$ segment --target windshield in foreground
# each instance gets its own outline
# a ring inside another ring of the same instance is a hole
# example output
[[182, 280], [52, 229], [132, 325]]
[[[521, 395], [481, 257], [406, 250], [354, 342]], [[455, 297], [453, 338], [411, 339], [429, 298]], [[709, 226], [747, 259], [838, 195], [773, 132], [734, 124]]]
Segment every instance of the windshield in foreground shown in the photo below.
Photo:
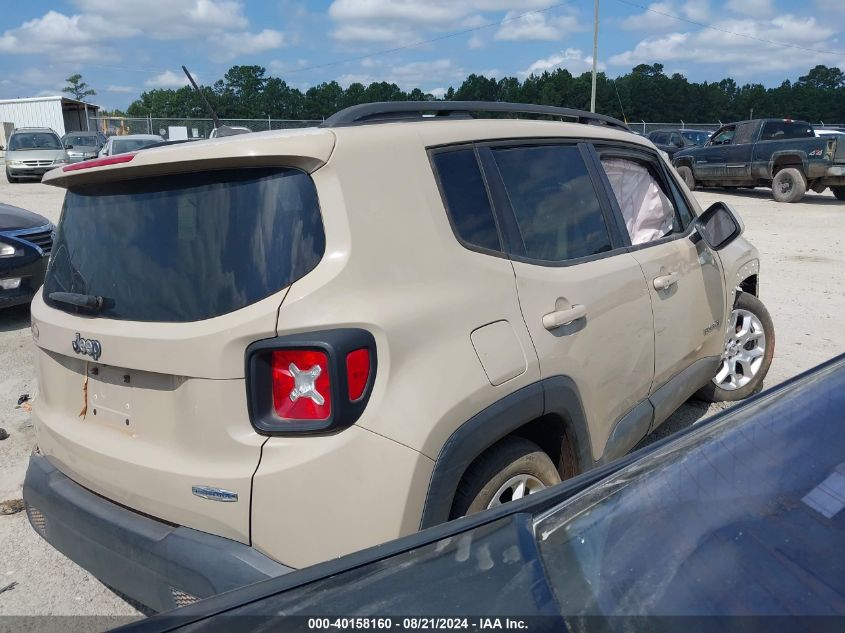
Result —
[[8, 149], [12, 151], [17, 150], [57, 150], [64, 149], [59, 139], [56, 135], [46, 132], [31, 132], [27, 133], [17, 133], [12, 136], [10, 140]]
[[68, 191], [44, 286], [44, 301], [63, 311], [76, 309], [50, 299], [52, 292], [66, 292], [105, 297], [105, 302], [97, 316], [126, 320], [174, 322], [196, 321], [231, 312], [272, 295], [313, 269], [321, 258], [326, 245], [315, 187], [309, 175], [292, 168], [226, 170], [175, 175], [77, 187]]
[[829, 615], [841, 612], [841, 596], [845, 595], [845, 511], [845, 363], [841, 362], [819, 372], [803, 385], [778, 400], [776, 409], [766, 397], [743, 409], [740, 421], [730, 417], [711, 425], [691, 443], [678, 442], [618, 472], [604, 483], [570, 499], [537, 521], [536, 532], [544, 562], [564, 615]]

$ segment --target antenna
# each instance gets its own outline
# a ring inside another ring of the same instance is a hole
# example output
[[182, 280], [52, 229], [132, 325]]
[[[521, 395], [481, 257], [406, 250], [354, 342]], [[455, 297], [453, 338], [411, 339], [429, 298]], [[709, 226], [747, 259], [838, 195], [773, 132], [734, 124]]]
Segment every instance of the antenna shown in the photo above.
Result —
[[197, 84], [185, 65], [181, 65], [182, 69], [193, 87], [199, 94], [211, 116], [214, 123], [214, 130], [211, 136], [218, 137], [231, 136], [246, 133], [251, 131], [245, 128], [234, 128], [221, 124], [219, 118], [205, 95]]
[[198, 92], [211, 116], [216, 129], [221, 127], [219, 119], [216, 113], [208, 100], [184, 64], [181, 67], [194, 89]]

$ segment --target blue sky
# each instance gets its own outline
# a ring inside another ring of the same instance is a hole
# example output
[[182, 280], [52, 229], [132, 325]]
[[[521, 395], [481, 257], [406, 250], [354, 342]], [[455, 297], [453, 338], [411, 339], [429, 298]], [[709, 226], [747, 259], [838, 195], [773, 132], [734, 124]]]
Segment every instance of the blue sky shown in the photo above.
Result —
[[[0, 38], [0, 99], [58, 93], [68, 75], [78, 72], [98, 93], [91, 101], [108, 108], [125, 107], [146, 89], [184, 85], [180, 64], [184, 63], [206, 84], [218, 79], [233, 64], [258, 64], [300, 89], [335, 78], [342, 84], [388, 80], [405, 88], [420, 87], [439, 96], [450, 85], [457, 87], [468, 73], [522, 77], [563, 66], [577, 75], [591, 66], [593, 0], [153, 0], [29, 0], [25, 2], [4, 2]], [[845, 67], [845, 0], [600, 0], [599, 66], [613, 77], [640, 63], [664, 63], [667, 73], [680, 72], [696, 82], [732, 76], [739, 81], [777, 85], [786, 78], [794, 80], [818, 63]]]

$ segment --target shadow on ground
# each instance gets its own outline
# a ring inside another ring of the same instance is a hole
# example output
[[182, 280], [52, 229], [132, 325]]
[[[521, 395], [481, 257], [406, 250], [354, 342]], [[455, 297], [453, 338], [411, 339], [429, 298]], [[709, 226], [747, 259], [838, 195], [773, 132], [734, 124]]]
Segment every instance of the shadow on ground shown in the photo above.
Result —
[[30, 324], [30, 313], [29, 304], [12, 307], [0, 310], [0, 332], [10, 332], [28, 328]]

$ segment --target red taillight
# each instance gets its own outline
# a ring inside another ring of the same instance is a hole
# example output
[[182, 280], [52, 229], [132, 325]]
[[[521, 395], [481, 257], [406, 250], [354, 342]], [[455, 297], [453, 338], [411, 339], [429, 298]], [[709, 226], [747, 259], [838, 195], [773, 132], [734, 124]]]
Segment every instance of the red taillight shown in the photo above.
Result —
[[109, 165], [129, 162], [135, 157], [135, 153], [128, 153], [109, 157], [84, 161], [64, 166], [62, 171], [66, 172], [91, 168]]
[[312, 350], [273, 350], [271, 359], [273, 403], [276, 414], [281, 418], [288, 420], [327, 420], [331, 414], [331, 383], [328, 366], [328, 357], [325, 352]]
[[348, 388], [348, 394], [350, 402], [354, 402], [361, 398], [368, 383], [370, 367], [370, 354], [369, 350], [365, 348], [361, 348], [348, 353], [346, 357], [346, 364]]

